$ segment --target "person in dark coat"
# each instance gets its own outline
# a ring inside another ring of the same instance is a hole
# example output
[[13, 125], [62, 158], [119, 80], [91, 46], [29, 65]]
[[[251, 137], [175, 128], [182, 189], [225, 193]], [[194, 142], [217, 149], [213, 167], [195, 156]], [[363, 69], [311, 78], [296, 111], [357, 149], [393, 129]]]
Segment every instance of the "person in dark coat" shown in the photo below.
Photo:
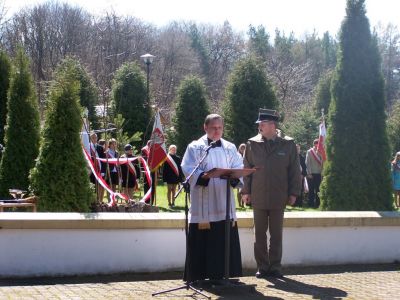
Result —
[[181, 158], [176, 155], [177, 149], [176, 145], [170, 145], [167, 159], [164, 163], [163, 170], [163, 182], [167, 182], [167, 194], [168, 204], [171, 208], [175, 206], [174, 199], [175, 194], [178, 183], [183, 182], [183, 173], [181, 167]]
[[[111, 164], [107, 164], [106, 181], [111, 187], [112, 191], [115, 192], [116, 188], [119, 183], [119, 166], [118, 166]], [[117, 141], [113, 138], [111, 138], [108, 142], [108, 148], [105, 153], [106, 154], [106, 158], [111, 159], [118, 158], [119, 156], [118, 152], [116, 151], [117, 145]]]
[[[146, 145], [141, 150], [141, 155], [146, 162], [148, 162], [148, 158], [150, 153], [150, 148], [152, 141], [153, 140], [149, 140]], [[151, 187], [147, 181], [148, 180], [144, 180], [143, 183], [144, 194], [146, 194]], [[155, 172], [151, 172], [151, 176], [152, 182], [155, 182], [156, 178], [155, 176]], [[154, 191], [153, 191], [151, 196], [150, 199], [153, 199]], [[154, 202], [151, 200], [147, 200], [146, 203], [148, 202], [150, 203]], [[145, 176], [144, 179], [146, 179]]]
[[[92, 133], [90, 137], [91, 141], [90, 146], [90, 154], [92, 161], [93, 161], [96, 172], [99, 173], [104, 179], [105, 173], [105, 168], [106, 168], [105, 164], [97, 160], [97, 158], [106, 158], [104, 146], [100, 145], [100, 141], [98, 144], [98, 137], [96, 133]], [[98, 183], [93, 173], [91, 173], [90, 177], [90, 181], [96, 185], [96, 190], [97, 198], [98, 202], [102, 202], [104, 194], [104, 188], [99, 184]]]
[[306, 165], [305, 158], [301, 153], [301, 149], [299, 144], [296, 144], [297, 152], [299, 156], [300, 165], [301, 173], [302, 184], [301, 185], [301, 192], [299, 196], [298, 196], [294, 205], [295, 206], [301, 207], [303, 206], [304, 188], [304, 181], [307, 175], [307, 169]]
[[[124, 194], [128, 195], [130, 199], [133, 199], [134, 191], [138, 187], [137, 183], [137, 179], [140, 179], [140, 170], [137, 159], [136, 161], [129, 161], [125, 164], [121, 164], [121, 169], [122, 185]], [[128, 144], [124, 147], [125, 154], [120, 157], [122, 163], [125, 158], [133, 158], [133, 149], [132, 145]]]

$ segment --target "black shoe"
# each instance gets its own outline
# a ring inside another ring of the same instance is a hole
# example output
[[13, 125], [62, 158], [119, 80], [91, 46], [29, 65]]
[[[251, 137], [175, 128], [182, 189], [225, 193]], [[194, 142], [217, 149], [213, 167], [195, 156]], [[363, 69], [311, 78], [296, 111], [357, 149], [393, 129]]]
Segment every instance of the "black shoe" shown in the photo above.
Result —
[[278, 278], [283, 278], [283, 275], [281, 271], [279, 270], [271, 270], [267, 272], [267, 276], [269, 277]]
[[255, 277], [258, 278], [266, 278], [268, 276], [268, 272], [261, 269], [260, 269], [256, 272]]

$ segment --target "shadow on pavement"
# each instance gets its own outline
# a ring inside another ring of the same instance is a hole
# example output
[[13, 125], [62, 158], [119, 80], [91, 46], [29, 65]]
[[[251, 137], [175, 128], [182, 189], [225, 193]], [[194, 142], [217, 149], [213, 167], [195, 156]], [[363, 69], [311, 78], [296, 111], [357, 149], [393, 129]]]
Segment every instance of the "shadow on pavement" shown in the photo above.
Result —
[[183, 278], [183, 272], [177, 272], [149, 273], [132, 273], [114, 274], [106, 275], [102, 274], [94, 275], [89, 275], [54, 277], [46, 277], [24, 278], [0, 278], [0, 286], [25, 286], [46, 285], [69, 284], [78, 284], [99, 283], [108, 284], [106, 283], [123, 282], [148, 281], [169, 280], [178, 280]]
[[235, 283], [227, 285], [219, 284], [206, 284], [202, 286], [202, 290], [210, 294], [218, 296], [217, 300], [218, 299], [238, 299], [242, 300], [249, 299], [255, 299], [278, 300], [283, 300], [283, 298], [267, 296], [260, 292], [256, 290], [257, 284], [247, 284], [243, 282], [236, 280], [229, 280]]
[[308, 284], [285, 277], [281, 278], [272, 278], [267, 280], [274, 285], [267, 285], [268, 288], [272, 288], [284, 291], [290, 293], [309, 295], [313, 297], [313, 299], [324, 299], [328, 300], [341, 299], [347, 296], [347, 292], [336, 288], [322, 287], [315, 285]]
[[311, 266], [305, 266], [285, 267], [283, 268], [284, 274], [289, 275], [301, 275], [324, 274], [328, 274], [343, 273], [352, 272], [356, 273], [361, 272], [370, 272], [393, 271], [400, 271], [400, 263], [396, 261], [397, 262], [392, 263], [382, 264], [349, 264], [345, 265]]
[[[96, 275], [78, 276], [50, 277], [18, 278], [0, 278], [0, 286], [24, 286], [45, 285], [68, 284], [97, 283], [129, 282], [138, 281], [175, 280], [181, 280], [183, 277], [183, 271], [170, 271], [172, 272], [152, 273], [128, 273], [104, 275], [100, 274]], [[285, 275], [301, 275], [324, 274], [330, 274], [352, 272], [379, 272], [384, 271], [388, 272], [393, 271], [400, 271], [400, 263], [393, 263], [391, 264], [355, 265], [324, 266], [304, 267], [285, 267], [283, 270]], [[244, 276], [254, 276], [255, 272], [255, 269], [250, 270], [246, 269], [243, 273]]]

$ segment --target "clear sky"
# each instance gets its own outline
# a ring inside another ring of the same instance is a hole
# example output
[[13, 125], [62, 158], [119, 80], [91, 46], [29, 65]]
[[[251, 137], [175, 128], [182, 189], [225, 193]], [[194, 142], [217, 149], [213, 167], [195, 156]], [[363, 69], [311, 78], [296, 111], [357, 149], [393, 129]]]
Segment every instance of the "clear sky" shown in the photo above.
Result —
[[[256, 26], [263, 24], [270, 33], [278, 28], [287, 32], [294, 31], [297, 37], [307, 32], [312, 32], [314, 27], [320, 35], [327, 30], [332, 34], [336, 34], [344, 17], [346, 0], [221, 0], [152, 0], [148, 1], [126, 0], [68, 0], [60, 2], [67, 2], [71, 4], [80, 6], [95, 14], [101, 14], [105, 11], [113, 10], [117, 13], [123, 15], [131, 15], [158, 26], [162, 26], [173, 20], [193, 20], [198, 22], [214, 24], [222, 24], [227, 19], [235, 30], [246, 32], [250, 23]], [[390, 22], [400, 27], [400, 0], [366, 0], [367, 15], [373, 27], [379, 22], [386, 24]], [[46, 0], [0, 0], [4, 2], [9, 16], [22, 7], [44, 2]]]

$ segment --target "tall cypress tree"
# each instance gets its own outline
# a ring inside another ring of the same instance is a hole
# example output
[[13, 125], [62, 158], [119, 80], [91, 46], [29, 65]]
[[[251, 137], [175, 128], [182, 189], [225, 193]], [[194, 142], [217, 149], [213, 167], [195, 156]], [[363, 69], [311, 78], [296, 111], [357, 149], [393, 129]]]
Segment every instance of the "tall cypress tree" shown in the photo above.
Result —
[[[123, 65], [117, 70], [113, 81], [112, 90], [112, 94], [114, 102], [116, 114], [121, 114], [125, 121], [123, 130], [131, 137], [136, 132], [141, 132], [145, 134], [148, 127], [150, 121], [151, 113], [150, 103], [146, 103], [147, 96], [146, 81], [144, 74], [140, 68], [136, 63], [130, 62]], [[148, 130], [146, 139], [151, 134]]]
[[173, 120], [175, 129], [175, 142], [178, 148], [178, 151], [181, 155], [185, 150], [187, 145], [194, 140], [199, 138], [204, 133], [203, 126], [205, 117], [209, 114], [209, 108], [206, 96], [206, 90], [203, 82], [198, 77], [192, 76], [187, 76], [181, 83], [178, 89], [176, 103], [176, 114]]
[[271, 85], [267, 79], [264, 70], [254, 57], [248, 57], [238, 62], [229, 78], [226, 91], [226, 98], [224, 102], [225, 130], [225, 135], [237, 145], [244, 142], [249, 138], [255, 135], [257, 131], [254, 123], [257, 118], [259, 108], [277, 109], [278, 103], [276, 97]]
[[[10, 60], [8, 56], [5, 51], [0, 51], [0, 75], [1, 73], [0, 80], [0, 144], [4, 144], [4, 137], [6, 121], [7, 113], [7, 93], [9, 88], [10, 82], [11, 64]], [[1, 159], [1, 154], [0, 157]]]
[[74, 61], [67, 61], [56, 72], [55, 78], [50, 91], [45, 123], [42, 135], [42, 142], [38, 159], [35, 167], [31, 173], [31, 191], [40, 198], [38, 209], [42, 211], [67, 212], [88, 212], [91, 199], [91, 195], [87, 170], [80, 139], [80, 132], [82, 128], [82, 121], [81, 116], [82, 108], [79, 104], [79, 82], [76, 77]]
[[369, 22], [366, 16], [364, 0], [348, 0], [346, 10], [347, 14], [342, 24], [339, 44], [338, 61], [332, 83], [332, 100], [329, 110], [329, 125], [327, 141], [327, 152], [328, 160], [325, 166], [323, 182], [321, 188], [322, 208], [326, 210], [392, 210], [392, 202], [389, 169], [388, 163], [390, 159], [388, 142], [385, 124], [384, 99], [384, 84], [380, 66], [380, 59], [376, 39], [371, 35]]
[[15, 188], [26, 190], [29, 186], [29, 171], [33, 167], [39, 151], [39, 133], [40, 129], [38, 105], [28, 59], [22, 49], [18, 49], [14, 62], [14, 67], [12, 71], [7, 106], [7, 122], [5, 133], [5, 148], [0, 165], [0, 196], [5, 197], [9, 196], [8, 189]]

